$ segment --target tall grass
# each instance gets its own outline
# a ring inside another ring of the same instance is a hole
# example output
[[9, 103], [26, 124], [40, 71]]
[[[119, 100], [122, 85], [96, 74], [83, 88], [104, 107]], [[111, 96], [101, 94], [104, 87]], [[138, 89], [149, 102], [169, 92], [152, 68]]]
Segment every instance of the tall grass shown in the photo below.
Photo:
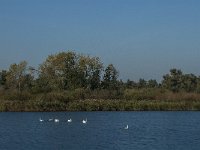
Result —
[[164, 89], [146, 89], [127, 89], [123, 91], [99, 90], [92, 91], [85, 89], [78, 89], [71, 91], [64, 91], [34, 94], [27, 91], [20, 92], [16, 91], [6, 91], [0, 90], [0, 111], [137, 111], [144, 110], [142, 111], [151, 110], [200, 110], [200, 94], [196, 93], [188, 93], [184, 92], [174, 93]]

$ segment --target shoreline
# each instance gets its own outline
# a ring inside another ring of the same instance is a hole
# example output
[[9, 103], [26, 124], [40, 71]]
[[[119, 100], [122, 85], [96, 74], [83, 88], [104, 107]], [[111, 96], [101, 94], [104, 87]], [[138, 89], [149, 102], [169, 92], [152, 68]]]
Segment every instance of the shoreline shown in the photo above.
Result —
[[63, 103], [56, 101], [49, 102], [43, 101], [27, 100], [29, 101], [8, 101], [0, 100], [0, 112], [76, 112], [81, 111], [85, 112], [100, 111], [125, 111], [123, 112], [130, 111], [200, 111], [200, 102], [198, 101], [167, 101], [161, 100], [163, 101], [155, 100], [139, 100], [141, 101], [135, 100], [91, 100], [87, 99], [89, 100], [80, 100], [67, 103]]

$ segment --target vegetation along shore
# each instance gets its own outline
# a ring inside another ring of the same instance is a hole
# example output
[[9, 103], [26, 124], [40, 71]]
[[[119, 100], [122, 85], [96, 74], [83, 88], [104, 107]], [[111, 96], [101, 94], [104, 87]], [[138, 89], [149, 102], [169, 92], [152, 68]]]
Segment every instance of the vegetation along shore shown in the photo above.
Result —
[[78, 54], [74, 51], [63, 51], [47, 57], [45, 61], [37, 68], [30, 67], [26, 61], [22, 61], [17, 64], [11, 64], [8, 70], [0, 70], [0, 111], [129, 111], [152, 110], [200, 110], [200, 77], [193, 74], [184, 74], [181, 70], [174, 68], [171, 69], [168, 74], [163, 75], [163, 79], [160, 83], [152, 79], [147, 81], [141, 78], [138, 82], [130, 80], [124, 81], [118, 79], [119, 73], [112, 63], [106, 66], [105, 67], [99, 58], [81, 54]]

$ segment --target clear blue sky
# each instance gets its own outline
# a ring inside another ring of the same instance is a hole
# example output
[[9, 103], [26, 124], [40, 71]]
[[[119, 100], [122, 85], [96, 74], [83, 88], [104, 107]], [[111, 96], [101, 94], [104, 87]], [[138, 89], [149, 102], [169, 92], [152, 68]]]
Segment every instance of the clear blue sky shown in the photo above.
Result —
[[174, 67], [180, 69], [186, 73], [193, 73], [200, 76], [200, 0], [0, 0], [0, 69], [7, 69], [11, 63], [17, 63], [22, 60], [27, 60], [29, 64], [36, 67], [43, 62], [48, 55], [53, 54], [62, 50], [74, 50], [79, 53], [87, 54], [100, 57], [105, 66], [110, 63], [113, 63], [120, 73], [120, 78], [124, 80], [128, 79], [137, 80], [140, 78], [161, 80], [163, 74], [168, 73], [169, 69]]

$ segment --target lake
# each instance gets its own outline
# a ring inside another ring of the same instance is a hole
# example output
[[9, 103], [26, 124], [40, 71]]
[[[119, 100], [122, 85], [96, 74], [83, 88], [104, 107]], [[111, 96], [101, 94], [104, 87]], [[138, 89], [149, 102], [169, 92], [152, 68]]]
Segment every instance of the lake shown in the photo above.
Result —
[[[200, 112], [155, 112], [147, 111], [145, 112], [4, 112], [0, 113], [0, 149], [13, 149], [28, 150], [32, 149], [37, 150], [58, 150], [62, 149], [73, 150], [199, 150], [200, 146]], [[50, 118], [58, 118], [60, 122], [49, 121]], [[87, 124], [83, 124], [82, 120], [87, 118]], [[68, 124], [67, 119], [72, 118], [72, 122]], [[124, 129], [127, 124], [129, 126], [128, 131]], [[39, 118], [44, 119], [44, 121], [40, 123]]]

